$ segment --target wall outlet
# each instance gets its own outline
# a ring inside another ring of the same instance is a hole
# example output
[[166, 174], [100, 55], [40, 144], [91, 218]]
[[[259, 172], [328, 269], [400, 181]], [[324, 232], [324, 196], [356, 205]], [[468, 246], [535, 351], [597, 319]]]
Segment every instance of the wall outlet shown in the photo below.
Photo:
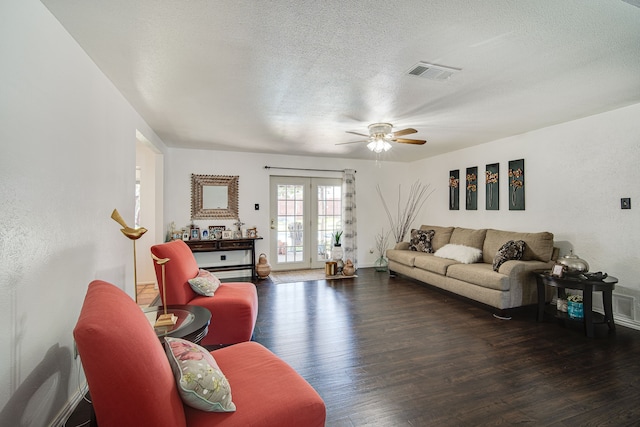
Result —
[[260, 206], [257, 202], [255, 205], [254, 203], [254, 208], [256, 211], [260, 209]]
[[630, 198], [621, 198], [621, 209], [631, 209], [631, 203]]

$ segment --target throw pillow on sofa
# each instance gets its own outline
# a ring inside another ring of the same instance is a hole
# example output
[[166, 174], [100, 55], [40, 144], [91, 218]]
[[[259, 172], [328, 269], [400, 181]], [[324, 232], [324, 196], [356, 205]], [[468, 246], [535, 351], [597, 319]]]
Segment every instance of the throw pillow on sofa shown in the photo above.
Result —
[[526, 244], [523, 240], [513, 241], [515, 240], [510, 240], [504, 244], [498, 251], [495, 256], [493, 262], [493, 270], [497, 272], [503, 263], [509, 260], [520, 260], [523, 256]]
[[209, 412], [232, 412], [236, 410], [236, 406], [232, 401], [230, 386], [226, 378], [219, 368], [213, 356], [204, 348], [187, 340], [169, 337], [165, 337], [167, 355], [175, 378], [179, 393], [184, 403], [194, 408]]
[[199, 269], [198, 275], [194, 278], [188, 280], [189, 283], [193, 291], [200, 295], [207, 296], [213, 296], [215, 292], [220, 285], [220, 280], [210, 272], [203, 269]]
[[432, 240], [435, 234], [435, 230], [424, 230], [412, 229], [411, 232], [410, 246], [410, 250], [415, 251], [429, 253], [433, 253]]
[[434, 256], [448, 259], [452, 259], [461, 263], [468, 264], [475, 263], [482, 259], [482, 252], [480, 249], [463, 245], [455, 244], [447, 244], [435, 252]]

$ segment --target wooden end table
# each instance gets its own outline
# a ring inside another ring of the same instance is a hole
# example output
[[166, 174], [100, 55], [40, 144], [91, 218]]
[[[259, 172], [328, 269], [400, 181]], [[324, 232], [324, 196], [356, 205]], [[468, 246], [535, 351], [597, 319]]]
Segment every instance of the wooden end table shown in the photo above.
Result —
[[[572, 274], [561, 277], [553, 276], [548, 270], [539, 270], [533, 272], [536, 276], [538, 300], [538, 306], [537, 321], [543, 321], [545, 309], [545, 286], [551, 286], [560, 289], [574, 289], [583, 291], [583, 307], [584, 315], [583, 319], [574, 319], [569, 317], [567, 313], [555, 310], [554, 314], [556, 318], [564, 320], [575, 320], [583, 322], [586, 337], [594, 337], [594, 324], [601, 323], [607, 324], [610, 331], [615, 331], [615, 326], [612, 308], [612, 292], [619, 279], [609, 276], [602, 280], [596, 280], [583, 276]], [[604, 316], [598, 313], [594, 313], [592, 309], [593, 294], [596, 290], [602, 292], [604, 311]]]
[[[173, 325], [154, 328], [157, 336], [163, 341], [165, 337], [172, 337], [185, 339], [198, 344], [207, 334], [211, 318], [211, 314], [209, 310], [203, 307], [194, 305], [169, 305], [167, 308], [168, 313], [172, 313], [178, 317], [177, 322]], [[152, 327], [159, 316], [164, 313], [164, 306], [150, 306], [143, 310], [149, 321]]]

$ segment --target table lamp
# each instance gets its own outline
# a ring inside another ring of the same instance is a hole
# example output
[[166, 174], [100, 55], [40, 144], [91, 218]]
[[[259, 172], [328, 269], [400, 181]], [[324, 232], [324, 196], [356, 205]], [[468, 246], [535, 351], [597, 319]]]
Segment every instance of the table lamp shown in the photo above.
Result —
[[114, 209], [111, 215], [112, 220], [113, 219], [123, 227], [120, 231], [128, 238], [133, 241], [133, 248], [134, 270], [134, 292], [136, 304], [138, 302], [137, 295], [137, 272], [136, 251], [136, 247], [135, 243], [137, 239], [138, 239], [147, 232], [147, 229], [143, 227], [135, 228], [130, 228], [123, 219], [117, 210], [118, 209]]
[[158, 317], [154, 326], [155, 327], [161, 327], [174, 325], [177, 321], [178, 317], [171, 313], [167, 312], [166, 294], [165, 265], [171, 259], [167, 258], [161, 259], [152, 254], [152, 257], [157, 264], [161, 266], [162, 274], [162, 289], [163, 305], [164, 313]]

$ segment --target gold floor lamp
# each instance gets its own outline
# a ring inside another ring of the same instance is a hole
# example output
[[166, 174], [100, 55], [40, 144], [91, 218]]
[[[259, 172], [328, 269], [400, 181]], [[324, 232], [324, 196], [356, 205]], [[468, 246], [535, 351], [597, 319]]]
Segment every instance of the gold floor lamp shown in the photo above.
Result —
[[120, 231], [128, 238], [133, 241], [133, 249], [134, 271], [134, 292], [136, 304], [138, 302], [137, 293], [137, 269], [136, 250], [136, 246], [135, 242], [147, 232], [146, 228], [142, 227], [134, 229], [129, 227], [115, 208], [110, 217], [123, 227]]

